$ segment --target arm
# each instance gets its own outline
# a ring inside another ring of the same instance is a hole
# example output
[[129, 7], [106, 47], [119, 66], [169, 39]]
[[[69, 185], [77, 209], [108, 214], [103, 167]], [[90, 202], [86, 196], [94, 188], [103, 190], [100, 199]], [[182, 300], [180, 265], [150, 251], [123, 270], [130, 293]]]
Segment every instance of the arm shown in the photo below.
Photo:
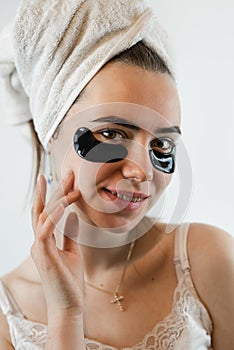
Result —
[[62, 350], [66, 349], [73, 350], [85, 350], [84, 336], [83, 327], [83, 316], [82, 314], [78, 316], [72, 314], [60, 312], [59, 314], [55, 314], [50, 316], [48, 320], [48, 333], [46, 349], [51, 350]]
[[11, 343], [11, 341], [8, 324], [5, 317], [0, 310], [0, 349], [8, 350], [12, 350], [14, 349]]
[[191, 272], [195, 286], [201, 299], [206, 306], [212, 319], [214, 328], [212, 336], [212, 345], [215, 350], [232, 350], [234, 347], [234, 334], [233, 330], [234, 320], [234, 238], [223, 230], [213, 226], [202, 224], [192, 224], [190, 229], [188, 247], [190, 260], [192, 268]]

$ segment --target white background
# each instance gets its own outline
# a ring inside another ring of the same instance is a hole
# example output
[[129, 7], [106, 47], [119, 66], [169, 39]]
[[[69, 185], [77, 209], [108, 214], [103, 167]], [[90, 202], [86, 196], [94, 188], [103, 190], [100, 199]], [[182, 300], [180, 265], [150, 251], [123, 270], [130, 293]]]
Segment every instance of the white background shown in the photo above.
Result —
[[[234, 208], [233, 204], [234, 190], [233, 186], [234, 172], [233, 158], [234, 102], [233, 94], [234, 84], [234, 46], [233, 42], [234, 32], [234, 0], [198, 0], [194, 1], [180, 0], [147, 1], [154, 7], [160, 21], [166, 29], [172, 42], [176, 59], [178, 89], [181, 97], [182, 105], [182, 121], [183, 141], [189, 154], [193, 175], [193, 194], [183, 220], [188, 221], [204, 222], [222, 228], [234, 235]], [[31, 227], [29, 206], [24, 210], [24, 200], [27, 196], [28, 186], [30, 176], [31, 154], [29, 146], [17, 129], [9, 126], [4, 118], [4, 108], [3, 103], [0, 99], [0, 138], [1, 142], [0, 153], [1, 164], [0, 179], [1, 187], [0, 220], [0, 276], [16, 266], [28, 255], [33, 239], [33, 233]], [[0, 1], [0, 27], [2, 28], [14, 14], [18, 1], [14, 0]], [[175, 195], [172, 184], [168, 191], [168, 208], [173, 206]]]

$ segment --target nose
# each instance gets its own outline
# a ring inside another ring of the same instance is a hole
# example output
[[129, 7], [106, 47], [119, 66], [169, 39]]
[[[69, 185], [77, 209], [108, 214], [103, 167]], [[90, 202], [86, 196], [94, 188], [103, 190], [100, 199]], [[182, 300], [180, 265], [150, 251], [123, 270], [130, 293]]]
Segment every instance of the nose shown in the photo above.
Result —
[[130, 179], [136, 182], [152, 181], [153, 177], [153, 167], [150, 160], [149, 153], [146, 147], [140, 146], [142, 147], [136, 147], [138, 148], [133, 151], [129, 152], [127, 157], [123, 160], [122, 167], [122, 174], [124, 178]]

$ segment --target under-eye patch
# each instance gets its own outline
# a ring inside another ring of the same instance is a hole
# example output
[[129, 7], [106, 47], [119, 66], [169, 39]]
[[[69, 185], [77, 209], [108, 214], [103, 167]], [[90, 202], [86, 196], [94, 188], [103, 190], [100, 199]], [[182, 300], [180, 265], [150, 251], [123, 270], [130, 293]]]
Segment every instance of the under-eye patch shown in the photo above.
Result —
[[174, 172], [175, 170], [175, 146], [172, 151], [170, 153], [166, 154], [161, 153], [157, 151], [151, 149], [149, 152], [150, 157], [152, 164], [157, 170], [170, 174]]
[[73, 139], [74, 145], [75, 150], [78, 155], [88, 161], [102, 163], [108, 163], [117, 162], [122, 160], [127, 157], [128, 151], [124, 146], [120, 144], [116, 145], [105, 142], [101, 142], [96, 139], [91, 131], [84, 127], [80, 127], [76, 132]]
[[[90, 130], [84, 127], [81, 127], [75, 132], [73, 140], [75, 152], [82, 158], [88, 161], [100, 163], [111, 163], [120, 161], [126, 158], [128, 153], [126, 147], [121, 144], [110, 144], [112, 143], [98, 141]], [[152, 165], [158, 170], [165, 173], [173, 173], [175, 168], [175, 146], [172, 151], [168, 154], [164, 154], [154, 150], [150, 149], [149, 154]]]

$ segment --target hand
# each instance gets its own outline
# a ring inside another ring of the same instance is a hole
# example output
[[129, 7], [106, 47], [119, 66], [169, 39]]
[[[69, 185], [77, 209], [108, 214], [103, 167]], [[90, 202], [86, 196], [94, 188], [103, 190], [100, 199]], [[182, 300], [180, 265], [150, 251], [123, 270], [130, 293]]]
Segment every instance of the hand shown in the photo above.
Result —
[[[78, 231], [78, 216], [74, 213], [70, 213], [67, 218], [64, 230], [63, 250], [57, 248], [54, 233], [55, 226], [63, 216], [65, 208], [79, 199], [81, 191], [73, 189], [74, 183], [74, 175], [71, 171], [62, 183], [62, 185], [45, 205], [46, 197], [46, 181], [43, 175], [38, 178], [34, 203], [32, 213], [32, 222], [35, 235], [35, 240], [31, 249], [31, 254], [40, 275], [46, 299], [48, 315], [54, 315], [58, 312], [81, 314], [83, 310], [83, 301], [84, 279], [82, 262], [77, 241]], [[75, 241], [66, 236], [75, 237]]]

